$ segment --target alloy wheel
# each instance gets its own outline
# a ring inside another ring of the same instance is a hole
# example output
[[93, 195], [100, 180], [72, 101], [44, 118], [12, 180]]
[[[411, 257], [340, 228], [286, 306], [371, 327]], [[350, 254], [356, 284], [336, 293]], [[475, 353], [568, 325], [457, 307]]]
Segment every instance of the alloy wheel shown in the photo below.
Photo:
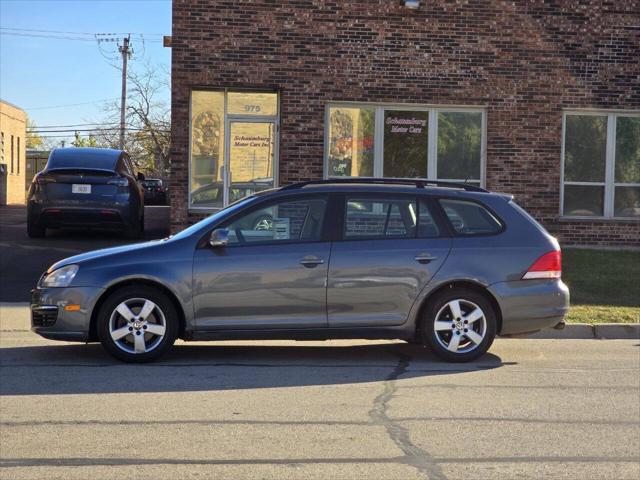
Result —
[[158, 305], [150, 300], [143, 298], [131, 298], [120, 303], [113, 311], [109, 320], [109, 333], [116, 346], [125, 352], [132, 354], [140, 354], [147, 353], [157, 348], [164, 338], [166, 330], [166, 319], [164, 313]]
[[487, 320], [483, 311], [478, 305], [468, 300], [462, 299], [454, 299], [442, 306], [435, 316], [434, 325], [435, 337], [439, 344], [452, 353], [465, 353], [473, 351], [481, 344], [485, 337], [487, 330]]

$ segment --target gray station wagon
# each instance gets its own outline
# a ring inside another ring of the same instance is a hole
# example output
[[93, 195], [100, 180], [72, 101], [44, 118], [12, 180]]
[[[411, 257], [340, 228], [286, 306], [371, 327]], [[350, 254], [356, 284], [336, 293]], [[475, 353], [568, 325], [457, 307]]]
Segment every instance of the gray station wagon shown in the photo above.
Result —
[[470, 361], [486, 353], [496, 335], [517, 335], [561, 325], [569, 305], [569, 291], [561, 280], [561, 255], [558, 243], [508, 195], [492, 193], [471, 185], [418, 179], [363, 178], [304, 182], [262, 192], [243, 199], [167, 239], [85, 253], [57, 262], [44, 273], [32, 295], [32, 330], [46, 338], [70, 341], [100, 341], [107, 351], [124, 362], [149, 362], [166, 352], [176, 340], [285, 339], [310, 340], [343, 338], [398, 339], [425, 344], [446, 361]]

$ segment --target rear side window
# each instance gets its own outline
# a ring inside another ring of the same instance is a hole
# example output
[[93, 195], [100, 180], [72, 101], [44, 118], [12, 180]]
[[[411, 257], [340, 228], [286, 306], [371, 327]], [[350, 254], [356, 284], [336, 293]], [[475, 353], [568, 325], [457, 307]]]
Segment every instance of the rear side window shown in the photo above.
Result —
[[347, 198], [344, 235], [345, 239], [364, 238], [402, 238], [415, 237], [416, 233], [417, 212], [415, 200], [411, 199], [370, 199], [358, 197], [359, 198]]
[[444, 199], [440, 199], [439, 201], [455, 232], [459, 234], [468, 235], [482, 235], [498, 233], [502, 228], [501, 222], [485, 208], [479, 204], [471, 201]]

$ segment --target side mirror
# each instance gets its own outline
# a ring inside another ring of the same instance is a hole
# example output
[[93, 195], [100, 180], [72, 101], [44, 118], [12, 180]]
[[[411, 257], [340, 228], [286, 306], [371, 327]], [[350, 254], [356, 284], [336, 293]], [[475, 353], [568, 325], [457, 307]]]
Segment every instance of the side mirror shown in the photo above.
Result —
[[216, 248], [226, 247], [228, 245], [228, 241], [229, 229], [216, 229], [212, 231], [210, 238], [209, 243], [211, 247]]
[[138, 181], [144, 181], [146, 177], [145, 176], [142, 172], [138, 172], [136, 177]]

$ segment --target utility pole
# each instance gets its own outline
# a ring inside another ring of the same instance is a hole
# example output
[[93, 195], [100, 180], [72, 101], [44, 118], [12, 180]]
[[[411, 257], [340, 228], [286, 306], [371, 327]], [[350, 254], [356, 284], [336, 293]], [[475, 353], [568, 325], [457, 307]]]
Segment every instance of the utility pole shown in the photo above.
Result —
[[133, 52], [130, 46], [130, 36], [128, 36], [123, 39], [123, 45], [118, 47], [122, 57], [123, 66], [122, 67], [122, 81], [121, 104], [120, 132], [119, 143], [119, 148], [123, 151], [125, 144], [125, 114], [126, 106], [127, 84], [127, 65], [128, 59]]

